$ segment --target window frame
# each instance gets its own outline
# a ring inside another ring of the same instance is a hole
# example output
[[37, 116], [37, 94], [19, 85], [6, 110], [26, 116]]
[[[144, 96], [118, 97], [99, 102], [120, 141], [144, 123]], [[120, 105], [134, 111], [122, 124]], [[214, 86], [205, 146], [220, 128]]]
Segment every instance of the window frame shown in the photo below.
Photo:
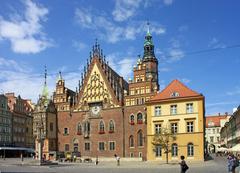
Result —
[[113, 133], [115, 130], [115, 124], [113, 120], [110, 120], [109, 123], [109, 133]]
[[[114, 141], [109, 141], [109, 150], [111, 151], [115, 151], [116, 149], [116, 142]], [[111, 145], [112, 144], [114, 145]], [[113, 147], [113, 148], [112, 149], [112, 147]]]
[[[101, 151], [105, 151], [105, 142], [98, 142], [98, 150]], [[101, 145], [102, 144], [104, 145]], [[102, 149], [102, 147], [103, 147], [103, 148]]]
[[171, 147], [172, 155], [172, 157], [178, 157], [178, 145], [175, 143], [173, 143]]
[[190, 157], [194, 157], [194, 144], [192, 143], [188, 143], [187, 148], [187, 156]]
[[[171, 133], [173, 134], [177, 134], [178, 132], [178, 123], [176, 122], [172, 122], [171, 125]], [[176, 126], [173, 126], [174, 125]]]
[[156, 145], [155, 148], [155, 157], [162, 157], [162, 145]]
[[[154, 112], [156, 113], [153, 115], [157, 116], [161, 116], [161, 106], [155, 106]], [[158, 108], [160, 109], [157, 109]]]
[[161, 132], [162, 124], [156, 124], [154, 125], [155, 129], [155, 134], [160, 134]]
[[[187, 133], [193, 133], [194, 131], [194, 121], [187, 121], [186, 123]], [[193, 124], [188, 124], [188, 123], [192, 123]], [[190, 131], [190, 129], [191, 129], [191, 130]]]
[[170, 114], [173, 115], [177, 115], [177, 104], [173, 104], [175, 105], [170, 105]]
[[193, 113], [194, 112], [193, 103], [186, 103], [186, 113], [189, 114]]

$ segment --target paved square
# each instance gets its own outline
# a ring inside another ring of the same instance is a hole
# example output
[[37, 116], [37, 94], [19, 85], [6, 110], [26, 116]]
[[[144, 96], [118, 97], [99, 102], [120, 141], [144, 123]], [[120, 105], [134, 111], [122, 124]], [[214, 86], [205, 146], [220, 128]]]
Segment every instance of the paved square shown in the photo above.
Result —
[[[20, 159], [6, 159], [5, 161], [3, 160], [0, 161], [1, 165], [0, 168], [1, 172], [36, 172], [34, 173], [43, 172], [51, 172], [56, 173], [60, 172], [65, 173], [95, 173], [99, 172], [104, 173], [158, 173], [174, 173], [180, 172], [179, 164], [171, 164], [167, 165], [165, 164], [161, 164], [157, 162], [121, 162], [120, 166], [116, 166], [116, 162], [108, 162], [106, 161], [101, 163], [101, 159], [98, 166], [93, 163], [59, 163], [59, 165], [47, 166], [34, 166], [28, 165], [31, 161], [31, 159], [25, 159], [23, 166]], [[210, 160], [203, 163], [188, 163], [190, 168], [188, 173], [227, 173], [227, 165], [226, 158], [222, 157], [215, 157], [214, 160]]]

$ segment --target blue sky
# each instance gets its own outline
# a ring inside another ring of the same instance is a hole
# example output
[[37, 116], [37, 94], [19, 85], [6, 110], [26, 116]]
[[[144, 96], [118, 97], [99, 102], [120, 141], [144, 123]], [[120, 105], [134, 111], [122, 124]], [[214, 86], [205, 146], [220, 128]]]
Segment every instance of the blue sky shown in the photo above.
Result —
[[68, 1], [64, 0], [21, 0], [17, 1], [2, 0], [0, 14], [0, 92], [14, 92], [25, 98], [31, 98], [35, 103], [42, 89], [45, 64], [48, 70], [48, 82], [50, 93], [54, 89], [58, 71], [61, 70], [67, 86], [74, 90], [77, 85], [93, 44], [97, 38], [110, 65], [127, 80], [132, 76], [132, 68], [137, 60], [137, 56], [143, 54], [143, 44], [147, 21], [150, 21], [150, 28], [155, 46], [155, 53], [159, 61], [159, 80], [161, 90], [174, 79], [179, 79], [192, 89], [204, 94], [206, 98], [206, 114], [212, 114], [230, 112], [240, 104], [240, 81], [239, 77], [240, 57], [240, 39], [239, 35], [240, 27], [239, 12], [240, 2], [236, 0], [203, 0], [199, 1], [189, 0], [109, 0], [102, 1], [94, 0], [85, 1], [77, 0]]

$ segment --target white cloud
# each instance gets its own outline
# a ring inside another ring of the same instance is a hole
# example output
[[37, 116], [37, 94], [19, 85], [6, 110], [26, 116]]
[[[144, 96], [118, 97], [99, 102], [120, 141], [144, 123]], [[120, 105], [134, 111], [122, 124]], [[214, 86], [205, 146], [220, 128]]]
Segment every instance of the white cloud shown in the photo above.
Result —
[[[121, 56], [119, 53], [114, 53], [106, 56], [106, 59], [109, 63], [110, 67], [111, 67], [121, 76], [126, 80], [128, 80], [129, 76], [130, 78], [132, 74], [133, 65], [137, 62], [136, 61], [133, 57], [128, 56], [128, 57]], [[120, 61], [118, 60], [121, 59]]]
[[[118, 23], [114, 22], [109, 16], [105, 16], [105, 15], [101, 13], [97, 14], [93, 14], [93, 11], [90, 9], [83, 9], [77, 8], [75, 12], [75, 18], [80, 27], [84, 28], [91, 29], [101, 38], [104, 40], [106, 40], [111, 43], [115, 43], [122, 40], [135, 40], [137, 35], [140, 33], [142, 33], [147, 30], [146, 26], [146, 22], [140, 21], [136, 22], [131, 22], [124, 26], [124, 24], [122, 25], [118, 25]], [[165, 27], [155, 22], [152, 22], [150, 27], [151, 33], [158, 35], [164, 34], [166, 31]]]
[[87, 46], [86, 44], [80, 41], [73, 41], [73, 48], [74, 46], [77, 50], [78, 51], [84, 50]]
[[187, 84], [191, 82], [191, 80], [186, 78], [180, 78], [179, 80], [183, 82], [185, 84]]
[[212, 38], [209, 42], [208, 47], [211, 48], [224, 48], [227, 46], [225, 44], [220, 42], [217, 38], [213, 37], [215, 38]]
[[140, 4], [143, 1], [141, 0], [116, 0], [115, 7], [112, 13], [114, 20], [120, 22], [124, 21], [131, 17], [135, 15], [138, 8], [139, 8]]
[[159, 68], [159, 71], [162, 72], [167, 72], [171, 71], [171, 69], [166, 67], [163, 67]]
[[[31, 99], [35, 102], [36, 102], [38, 97], [42, 92], [44, 81], [44, 69], [40, 73], [34, 71], [31, 67], [32, 66], [22, 63], [18, 63], [15, 61], [8, 58], [6, 58], [0, 57], [0, 71], [1, 69], [0, 78], [0, 84], [1, 92], [15, 92], [16, 95], [21, 95], [22, 98]], [[78, 81], [80, 78], [80, 69], [79, 71], [68, 73], [62, 72], [63, 76], [63, 77], [66, 81], [66, 86], [75, 91], [75, 87], [78, 86]], [[51, 75], [48, 75], [47, 80], [47, 84], [49, 92], [49, 95], [53, 95], [52, 94], [55, 88], [57, 76], [58, 75], [56, 71], [59, 71], [57, 70], [53, 72], [47, 72]], [[60, 69], [62, 70], [67, 69], [66, 67], [61, 67]]]
[[206, 107], [212, 107], [219, 106], [232, 104], [236, 104], [238, 102], [216, 102], [214, 103], [210, 103], [206, 104]]
[[169, 53], [168, 60], [167, 60], [169, 63], [174, 62], [181, 60], [184, 56], [184, 52], [180, 49], [176, 48], [178, 49], [171, 48], [173, 49], [170, 49]]
[[25, 17], [18, 17], [21, 15], [16, 14], [12, 14], [9, 20], [7, 20], [0, 16], [0, 38], [3, 40], [8, 40], [10, 41], [12, 50], [17, 53], [37, 53], [44, 50], [49, 47], [53, 45], [51, 40], [46, 38], [45, 34], [42, 30], [42, 22], [46, 21], [46, 16], [48, 13], [48, 9], [40, 5], [35, 4], [35, 3], [30, 0], [26, 0], [24, 1], [23, 1], [26, 9], [24, 14], [23, 16]]
[[232, 91], [228, 91], [226, 94], [230, 96], [232, 96], [240, 94], [240, 87], [234, 87], [236, 88]]
[[166, 5], [172, 5], [173, 1], [174, 0], [163, 0], [163, 3]]
[[75, 17], [77, 18], [77, 22], [84, 27], [89, 28], [93, 27], [93, 17], [89, 10], [85, 9], [86, 8], [78, 9], [78, 7], [75, 11]]

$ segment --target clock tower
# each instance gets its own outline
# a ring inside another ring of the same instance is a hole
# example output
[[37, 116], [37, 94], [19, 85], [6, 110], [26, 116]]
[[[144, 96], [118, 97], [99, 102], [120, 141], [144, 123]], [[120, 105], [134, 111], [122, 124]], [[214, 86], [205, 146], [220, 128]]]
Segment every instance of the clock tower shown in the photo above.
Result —
[[143, 64], [145, 64], [146, 68], [146, 75], [147, 81], [149, 81], [153, 83], [153, 88], [151, 89], [156, 91], [159, 90], [158, 77], [158, 61], [156, 57], [155, 56], [154, 49], [154, 45], [152, 40], [152, 36], [150, 32], [149, 26], [149, 22], [148, 25], [148, 29], [145, 37], [144, 44], [144, 51], [143, 60]]

